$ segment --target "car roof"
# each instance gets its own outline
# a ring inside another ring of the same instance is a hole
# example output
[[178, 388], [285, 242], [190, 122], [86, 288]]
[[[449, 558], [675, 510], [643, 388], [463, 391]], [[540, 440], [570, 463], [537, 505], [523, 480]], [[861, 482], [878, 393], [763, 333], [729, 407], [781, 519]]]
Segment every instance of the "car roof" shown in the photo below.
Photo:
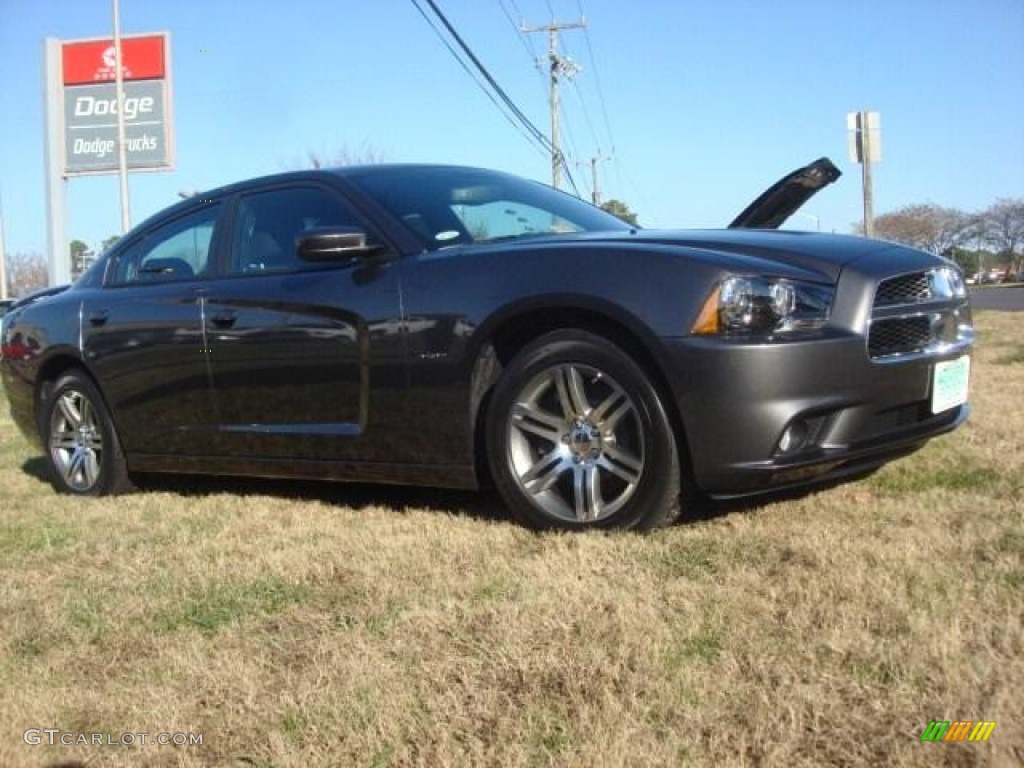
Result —
[[359, 177], [369, 175], [391, 175], [404, 172], [416, 172], [425, 170], [452, 171], [462, 171], [503, 175], [508, 175], [500, 171], [475, 167], [443, 164], [413, 163], [389, 163], [330, 167], [317, 169], [305, 169], [251, 178], [220, 187], [201, 193], [196, 196], [221, 196], [254, 187], [271, 185], [293, 181], [312, 180], [321, 180], [332, 177]]
[[403, 172], [416, 172], [426, 170], [456, 170], [485, 173], [497, 175], [510, 175], [500, 171], [476, 167], [447, 164], [415, 163], [389, 163], [381, 164], [355, 165], [316, 169], [303, 169], [249, 178], [193, 194], [187, 198], [158, 211], [135, 227], [133, 231], [142, 231], [158, 221], [192, 209], [200, 201], [229, 196], [233, 194], [255, 188], [299, 181], [328, 181], [334, 178], [358, 177], [369, 175], [390, 175]]

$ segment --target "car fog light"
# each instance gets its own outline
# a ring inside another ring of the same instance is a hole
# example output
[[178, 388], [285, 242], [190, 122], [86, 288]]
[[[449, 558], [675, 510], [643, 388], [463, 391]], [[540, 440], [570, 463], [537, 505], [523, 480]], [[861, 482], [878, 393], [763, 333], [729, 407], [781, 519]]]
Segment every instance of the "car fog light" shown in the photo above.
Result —
[[779, 441], [778, 448], [779, 452], [784, 453], [791, 453], [799, 450], [804, 447], [807, 441], [809, 430], [807, 423], [803, 420], [799, 419], [790, 424], [783, 433]]

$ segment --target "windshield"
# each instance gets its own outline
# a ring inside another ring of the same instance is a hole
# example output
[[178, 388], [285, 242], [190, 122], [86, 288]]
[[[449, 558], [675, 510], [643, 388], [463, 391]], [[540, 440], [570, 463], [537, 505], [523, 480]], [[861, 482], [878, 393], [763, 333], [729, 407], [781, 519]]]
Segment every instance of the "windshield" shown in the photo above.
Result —
[[630, 230], [628, 224], [596, 207], [539, 183], [496, 172], [456, 167], [379, 166], [346, 173], [346, 177], [406, 224], [428, 250], [457, 244], [480, 243], [569, 233]]

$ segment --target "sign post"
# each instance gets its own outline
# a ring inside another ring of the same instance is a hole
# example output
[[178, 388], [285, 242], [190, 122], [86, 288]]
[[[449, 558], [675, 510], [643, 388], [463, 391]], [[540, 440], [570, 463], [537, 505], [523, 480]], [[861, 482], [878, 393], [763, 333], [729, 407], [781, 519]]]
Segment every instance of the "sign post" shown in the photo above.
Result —
[[871, 163], [881, 161], [881, 145], [880, 118], [878, 112], [862, 111], [854, 113], [849, 113], [847, 118], [850, 161], [862, 164], [862, 178], [864, 221], [864, 233], [866, 237], [874, 237], [873, 196], [871, 170]]
[[63, 107], [61, 103], [61, 44], [59, 40], [47, 38], [44, 43], [45, 123], [46, 148], [45, 153], [47, 212], [48, 279], [51, 286], [70, 282], [70, 255], [67, 250], [67, 241], [65, 227], [66, 197], [66, 185], [64, 173], [63, 142]]
[[121, 214], [122, 234], [126, 233], [131, 226], [130, 203], [127, 176], [126, 141], [125, 134], [125, 107], [123, 53], [120, 29], [119, 10], [118, 0], [113, 0], [113, 38], [115, 53], [115, 83], [117, 111], [116, 118], [118, 153], [118, 168]]

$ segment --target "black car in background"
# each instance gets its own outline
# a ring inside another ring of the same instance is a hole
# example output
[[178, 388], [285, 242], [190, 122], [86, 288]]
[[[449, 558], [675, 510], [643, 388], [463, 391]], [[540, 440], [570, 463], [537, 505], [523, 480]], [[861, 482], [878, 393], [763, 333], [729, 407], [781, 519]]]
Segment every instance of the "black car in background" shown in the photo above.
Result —
[[965, 420], [972, 328], [963, 277], [952, 264], [931, 254], [872, 239], [771, 230], [839, 172], [825, 159], [789, 175], [750, 206], [726, 231], [643, 231], [564, 193], [502, 173], [450, 166], [396, 165], [306, 171], [247, 181], [183, 201], [146, 221], [125, 236], [69, 289], [14, 309], [2, 322], [2, 376], [15, 422], [44, 448], [57, 489], [94, 496], [127, 490], [133, 472], [200, 473], [370, 481], [457, 487], [494, 483], [518, 521], [537, 527], [657, 527], [678, 517], [687, 488], [729, 498], [845, 477], [909, 452]]

